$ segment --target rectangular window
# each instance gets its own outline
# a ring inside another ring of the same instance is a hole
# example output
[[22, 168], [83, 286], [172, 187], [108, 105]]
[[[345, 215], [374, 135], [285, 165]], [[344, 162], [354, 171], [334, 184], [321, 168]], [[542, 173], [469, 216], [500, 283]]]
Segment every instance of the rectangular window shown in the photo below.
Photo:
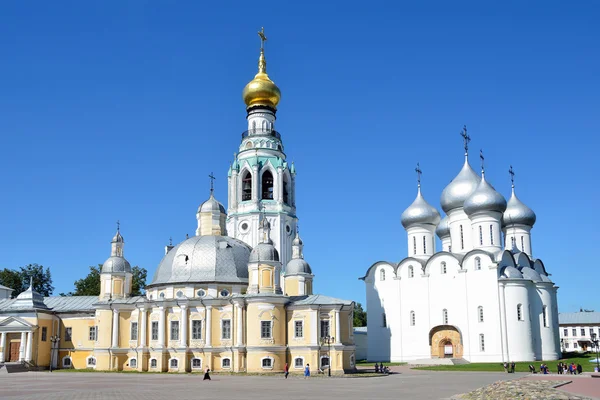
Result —
[[594, 328], [589, 328], [590, 332], [590, 337], [593, 337], [595, 334]]
[[261, 339], [269, 339], [272, 337], [271, 332], [271, 321], [261, 321]]
[[303, 368], [304, 364], [304, 359], [299, 357], [296, 357], [294, 363], [295, 368]]
[[387, 322], [386, 315], [384, 312], [382, 315], [382, 325], [383, 327], [387, 327]]
[[92, 341], [96, 341], [97, 339], [97, 328], [96, 326], [93, 326], [89, 327], [89, 340]]
[[201, 368], [201, 362], [202, 360], [198, 358], [194, 358], [192, 361], [192, 368], [198, 369], [196, 368]]
[[524, 238], [525, 237], [521, 236], [521, 250], [524, 251]]
[[202, 339], [202, 321], [200, 320], [192, 320], [192, 340], [198, 340]]
[[568, 349], [570, 347], [568, 341], [565, 345], [565, 348]]
[[72, 328], [70, 327], [66, 327], [65, 330], [65, 336], [64, 340], [67, 342], [73, 341], [72, 340]]
[[321, 320], [321, 324], [320, 325], [321, 329], [320, 332], [320, 336], [321, 338], [325, 338], [330, 336], [330, 331], [329, 320]]
[[518, 305], [517, 306], [517, 315], [518, 321], [522, 321], [523, 320], [522, 311], [522, 305], [520, 304]]
[[568, 337], [568, 329], [565, 328], [563, 334], [564, 332], [564, 337]]
[[179, 340], [179, 321], [171, 321], [170, 328], [171, 326], [170, 333], [170, 339], [173, 340]]
[[460, 225], [460, 238], [461, 246], [461, 250], [464, 250], [464, 242], [463, 227], [464, 226]]
[[295, 337], [298, 338], [302, 338], [303, 336], [303, 321], [295, 321]]
[[158, 333], [159, 329], [158, 324], [159, 326], [158, 321], [152, 321], [151, 326], [151, 340], [155, 341], [158, 340]]
[[231, 339], [231, 320], [222, 320], [222, 334], [221, 338], [224, 339]]
[[427, 237], [423, 236], [423, 246], [424, 254], [427, 254], [426, 243], [426, 238]]
[[576, 329], [577, 328], [573, 328], [572, 331], [572, 335], [573, 337], [577, 336]]
[[490, 244], [493, 245], [494, 245], [494, 240], [493, 229], [493, 225], [490, 225]]
[[413, 236], [413, 254], [416, 255], [416, 238], [417, 237]]
[[43, 341], [47, 341], [47, 327], [42, 327], [41, 340]]
[[547, 318], [547, 307], [545, 306], [543, 306], [543, 325], [544, 327], [548, 327]]
[[264, 358], [262, 361], [262, 367], [265, 368], [272, 368], [272, 359], [268, 358]]
[[479, 237], [480, 245], [483, 245], [483, 238], [482, 227], [480, 224], [479, 229]]
[[131, 325], [130, 340], [134, 341], [138, 340], [138, 323], [136, 322], [132, 322]]
[[480, 334], [479, 337], [480, 351], [483, 352], [485, 351], [485, 341], [484, 334]]
[[585, 336], [585, 328], [581, 328], [581, 335], [582, 337]]
[[574, 342], [573, 345], [574, 348], [576, 349], [578, 347], [576, 342]]

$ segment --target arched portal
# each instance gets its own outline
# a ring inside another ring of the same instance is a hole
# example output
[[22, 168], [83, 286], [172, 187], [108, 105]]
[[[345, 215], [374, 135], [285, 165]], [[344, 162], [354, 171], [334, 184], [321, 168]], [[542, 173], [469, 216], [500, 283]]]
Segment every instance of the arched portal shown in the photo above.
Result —
[[431, 329], [429, 333], [429, 341], [432, 358], [463, 358], [463, 349], [462, 334], [455, 326], [449, 325], [440, 325]]

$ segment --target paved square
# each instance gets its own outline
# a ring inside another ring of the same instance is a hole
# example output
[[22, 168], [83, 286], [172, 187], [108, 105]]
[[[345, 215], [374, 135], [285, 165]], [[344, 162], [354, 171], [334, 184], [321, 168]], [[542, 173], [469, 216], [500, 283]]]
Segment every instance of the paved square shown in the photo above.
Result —
[[477, 372], [469, 373], [422, 371], [413, 371], [406, 368], [400, 368], [400, 373], [388, 376], [358, 378], [338, 378], [314, 377], [306, 380], [300, 377], [292, 376], [286, 380], [282, 377], [213, 375], [213, 381], [202, 381], [202, 375], [156, 374], [31, 372], [0, 375], [0, 399], [117, 399], [123, 398], [130, 399], [202, 399], [235, 398], [269, 400], [294, 399], [308, 399], [313, 400], [327, 398], [350, 400], [411, 398], [416, 400], [423, 399], [446, 399], [455, 394], [467, 392], [499, 380], [519, 378], [525, 374], [513, 374]]

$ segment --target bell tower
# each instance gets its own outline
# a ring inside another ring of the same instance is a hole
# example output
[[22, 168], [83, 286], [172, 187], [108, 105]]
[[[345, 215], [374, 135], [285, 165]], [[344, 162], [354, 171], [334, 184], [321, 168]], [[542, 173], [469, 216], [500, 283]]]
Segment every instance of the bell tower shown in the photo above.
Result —
[[253, 248], [262, 241], [259, 233], [262, 213], [270, 225], [271, 239], [280, 256], [280, 260], [283, 266], [292, 258], [292, 242], [295, 236], [297, 222], [295, 200], [295, 181], [296, 173], [294, 165], [287, 162], [281, 135], [275, 128], [276, 114], [281, 95], [280, 90], [267, 74], [267, 66], [264, 48], [266, 37], [263, 30], [258, 32], [261, 43], [257, 74], [245, 87], [242, 94], [246, 107], [247, 130], [241, 134], [241, 143], [228, 172], [228, 197], [227, 230], [229, 235], [245, 242]]

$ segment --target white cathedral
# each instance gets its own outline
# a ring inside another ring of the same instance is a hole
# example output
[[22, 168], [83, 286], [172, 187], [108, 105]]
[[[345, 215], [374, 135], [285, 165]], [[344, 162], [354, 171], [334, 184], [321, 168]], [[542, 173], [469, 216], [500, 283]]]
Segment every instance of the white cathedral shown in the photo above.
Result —
[[[401, 222], [407, 233], [409, 255], [399, 262], [380, 261], [373, 264], [361, 279], [365, 281], [368, 319], [368, 360], [399, 362], [442, 358], [463, 359], [470, 362], [498, 362], [556, 360], [560, 355], [557, 297], [557, 286], [552, 282], [542, 260], [533, 258], [531, 231], [536, 220], [536, 214], [516, 197], [514, 185], [514, 174], [511, 166], [512, 195], [508, 201], [486, 180], [482, 161], [481, 177], [471, 167], [468, 160], [468, 144], [470, 140], [465, 128], [462, 134], [465, 145], [465, 161], [459, 173], [441, 193], [441, 206], [446, 215], [442, 219], [438, 210], [426, 201], [421, 193], [420, 170], [417, 166], [418, 186], [416, 200], [401, 214]], [[435, 234], [441, 239], [442, 250], [437, 252]]]

